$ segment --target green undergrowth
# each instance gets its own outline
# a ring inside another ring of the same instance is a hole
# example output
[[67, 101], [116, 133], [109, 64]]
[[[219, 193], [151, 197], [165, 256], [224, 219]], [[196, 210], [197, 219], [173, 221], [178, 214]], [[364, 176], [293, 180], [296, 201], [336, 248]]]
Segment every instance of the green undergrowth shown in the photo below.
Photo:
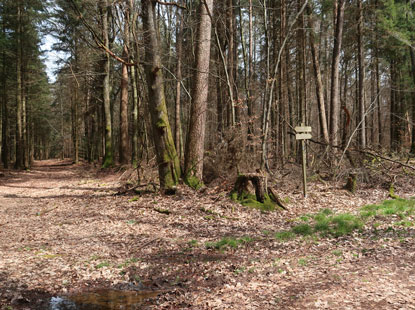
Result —
[[389, 200], [384, 200], [381, 204], [375, 205], [367, 205], [361, 208], [361, 217], [366, 218], [377, 216], [381, 216], [396, 215], [403, 219], [407, 218], [415, 213], [415, 199], [409, 199], [409, 200], [401, 198]]
[[269, 196], [269, 195], [265, 194], [264, 198], [265, 198], [263, 203], [262, 203], [257, 200], [255, 195], [248, 193], [242, 193], [242, 194], [238, 196], [238, 193], [235, 191], [231, 193], [231, 199], [236, 202], [240, 203], [241, 205], [257, 209], [265, 212], [270, 211], [274, 211], [278, 206], [273, 202]]
[[185, 183], [190, 187], [195, 190], [198, 190], [204, 186], [204, 184], [200, 179], [193, 175], [190, 175], [185, 178]]
[[408, 200], [400, 198], [388, 200], [376, 205], [366, 205], [360, 209], [360, 214], [356, 215], [348, 213], [341, 213], [335, 214], [331, 209], [324, 209], [316, 214], [309, 214], [300, 216], [295, 221], [298, 223], [289, 230], [279, 231], [273, 236], [280, 241], [287, 241], [295, 238], [298, 236], [336, 237], [344, 236], [363, 229], [364, 225], [372, 218], [379, 216], [387, 217], [393, 215], [397, 216], [402, 220], [394, 224], [406, 227], [410, 227], [414, 226], [414, 219], [409, 217], [415, 213], [415, 199]]
[[241, 238], [227, 237], [222, 238], [220, 241], [214, 242], [206, 242], [204, 246], [208, 249], [223, 250], [232, 249], [236, 249], [241, 245], [247, 244], [253, 241], [254, 240], [250, 237], [246, 236]]

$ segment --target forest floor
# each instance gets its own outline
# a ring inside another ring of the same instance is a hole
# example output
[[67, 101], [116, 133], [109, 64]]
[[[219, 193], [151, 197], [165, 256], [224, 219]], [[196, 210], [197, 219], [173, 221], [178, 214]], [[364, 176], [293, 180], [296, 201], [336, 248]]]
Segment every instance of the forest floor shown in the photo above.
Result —
[[[73, 165], [67, 161], [37, 161], [32, 170], [21, 172], [6, 170], [0, 178], [0, 309], [48, 309], [51, 296], [70, 296], [99, 289], [131, 289], [131, 282], [144, 291], [156, 292], [157, 296], [142, 301], [138, 309], [415, 309], [415, 230], [411, 223], [405, 226], [396, 225], [400, 220], [396, 215], [377, 216], [358, 230], [340, 237], [322, 236], [313, 233], [285, 239], [278, 232], [287, 231], [309, 216], [327, 208], [337, 213], [348, 213], [358, 215], [362, 206], [387, 199], [388, 190], [380, 187], [372, 188], [363, 186], [353, 195], [342, 189], [342, 183], [315, 181], [309, 185], [309, 197], [304, 199], [297, 185], [281, 187], [278, 192], [287, 205], [288, 211], [263, 212], [231, 202], [228, 195], [233, 182], [225, 180], [198, 193], [181, 186], [179, 195], [163, 196], [145, 191], [141, 194], [116, 195], [122, 185], [120, 174], [102, 171], [85, 164]], [[396, 189], [396, 194], [406, 198], [415, 196], [412, 180]], [[414, 222], [414, 217], [408, 217], [409, 222]]]

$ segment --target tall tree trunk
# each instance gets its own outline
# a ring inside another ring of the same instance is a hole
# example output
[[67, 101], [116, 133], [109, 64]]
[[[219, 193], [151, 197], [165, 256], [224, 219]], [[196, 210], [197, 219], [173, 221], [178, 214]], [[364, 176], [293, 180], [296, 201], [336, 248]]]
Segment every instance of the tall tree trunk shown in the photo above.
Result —
[[358, 0], [358, 19], [357, 30], [358, 52], [358, 103], [359, 115], [358, 119], [360, 124], [360, 133], [359, 137], [360, 147], [364, 149], [366, 146], [366, 128], [365, 105], [364, 82], [365, 78], [364, 57], [363, 34], [363, 13], [362, 0]]
[[78, 164], [79, 160], [79, 132], [78, 113], [79, 115], [78, 108], [78, 91], [79, 93], [78, 86], [76, 81], [76, 77], [74, 77], [75, 80], [73, 84], [74, 89], [73, 90], [73, 94], [71, 100], [72, 120], [71, 125], [72, 123], [72, 134], [73, 152], [72, 157], [73, 155], [73, 162]]
[[[297, 48], [297, 55], [296, 53], [297, 61], [297, 76], [296, 80], [298, 96], [298, 111], [299, 113], [298, 118], [301, 123], [306, 123], [306, 93], [305, 70], [305, 41], [304, 43], [305, 36], [304, 29], [305, 31], [304, 22], [304, 14], [301, 14], [298, 19], [297, 36], [296, 40]], [[304, 0], [297, 0], [297, 10], [300, 11], [303, 4]]]
[[[133, 103], [132, 115], [133, 121], [132, 151], [132, 164], [135, 166], [139, 166], [139, 112], [141, 99], [139, 93], [138, 83], [139, 77], [138, 67], [132, 65], [131, 70], [131, 83], [133, 91], [133, 97], [132, 95]], [[129, 0], [130, 20], [130, 33], [132, 40], [136, 44], [132, 45], [131, 51], [129, 55], [130, 59], [138, 63], [139, 61], [139, 44], [137, 36], [136, 27], [136, 22], [137, 14], [134, 8], [134, 0]]]
[[22, 5], [20, 1], [18, 1], [17, 8], [17, 38], [16, 46], [17, 50], [16, 61], [16, 78], [17, 82], [16, 93], [16, 154], [15, 169], [24, 169], [24, 155], [23, 132], [23, 126], [22, 122], [23, 112], [22, 84], [22, 20]]
[[323, 82], [320, 70], [320, 65], [319, 60], [318, 51], [315, 44], [316, 36], [314, 30], [315, 27], [314, 22], [312, 15], [312, 11], [310, 6], [307, 7], [309, 17], [309, 21], [310, 37], [309, 37], [312, 56], [313, 66], [315, 78], [316, 88], [316, 94], [318, 106], [320, 124], [321, 132], [323, 139], [324, 143], [329, 143], [329, 136], [327, 123], [326, 112], [325, 100], [324, 95], [324, 89]]
[[184, 22], [182, 14], [178, 9], [176, 19], [177, 17], [176, 34], [176, 51], [177, 55], [176, 76], [176, 87], [175, 110], [175, 145], [180, 161], [183, 159], [182, 148], [181, 141], [182, 143], [182, 134], [181, 111], [181, 94], [182, 72], [182, 62], [183, 32], [183, 24]]
[[[6, 50], [4, 49], [2, 53], [2, 112], [1, 116], [2, 120], [2, 128], [1, 132], [2, 136], [1, 153], [1, 158], [3, 165], [3, 167], [7, 169], [9, 166], [9, 150], [8, 127], [8, 106], [7, 102], [8, 100], [7, 87], [6, 82], [7, 84], [6, 71]], [[2, 32], [5, 37], [6, 30], [5, 21], [3, 17], [2, 26]]]
[[247, 91], [247, 103], [249, 120], [248, 133], [248, 138], [251, 139], [254, 134], [255, 129], [254, 122], [254, 117], [255, 113], [253, 107], [254, 100], [253, 99], [253, 91], [252, 87], [253, 79], [253, 7], [252, 0], [249, 0], [249, 40], [248, 63], [248, 79], [247, 86], [248, 84]]
[[340, 55], [342, 43], [342, 39], [344, 18], [345, 0], [336, 0], [334, 5], [337, 5], [336, 21], [335, 28], [334, 42], [332, 59], [331, 78], [331, 93], [330, 104], [331, 108], [330, 115], [330, 140], [333, 145], [337, 145], [339, 141], [339, 131], [340, 111], [339, 88], [339, 75]]
[[[113, 149], [112, 140], [112, 128], [111, 113], [110, 90], [110, 57], [107, 52], [103, 52], [103, 64], [104, 68], [103, 77], [103, 98], [105, 121], [105, 155], [103, 165], [104, 168], [111, 167], [114, 165]], [[105, 47], [109, 49], [109, 37], [108, 14], [108, 0], [100, 0], [99, 4], [100, 4], [102, 23], [102, 31], [103, 39]]]
[[[381, 105], [380, 90], [380, 74], [379, 51], [379, 41], [378, 20], [377, 16], [376, 14], [375, 21], [375, 64], [376, 86], [376, 98], [378, 117], [378, 147], [381, 148], [383, 143], [383, 135], [384, 137], [383, 130], [384, 126], [383, 121]], [[378, 9], [378, 0], [375, 0], [375, 9]]]
[[380, 72], [379, 65], [378, 48], [376, 43], [376, 56], [375, 63], [376, 69], [375, 67], [376, 73], [375, 71], [376, 79], [376, 100], [377, 104], [378, 120], [378, 147], [381, 147], [383, 143], [383, 128], [384, 128], [382, 112], [381, 104], [380, 91]]
[[393, 59], [390, 64], [390, 83], [391, 87], [390, 96], [390, 150], [395, 152], [398, 148], [398, 120], [397, 115], [398, 111], [397, 106], [397, 89], [396, 89], [398, 85], [397, 81], [396, 64]]
[[131, 70], [131, 82], [133, 90], [133, 97], [132, 95], [133, 103], [133, 108], [132, 112], [133, 124], [132, 147], [132, 162], [134, 166], [138, 165], [139, 155], [138, 157], [139, 151], [139, 104], [140, 100], [138, 92], [137, 79], [138, 79], [137, 74], [136, 67], [132, 65]]
[[[121, 90], [120, 113], [120, 133], [119, 156], [119, 160], [121, 164], [125, 164], [129, 163], [130, 159], [129, 137], [128, 132], [129, 127], [128, 124], [128, 91], [129, 79], [128, 68], [126, 64], [122, 63], [121, 85], [120, 86]], [[129, 19], [130, 15], [129, 8], [129, 0], [126, 0], [125, 6], [124, 19], [124, 35], [123, 33], [124, 40], [122, 56], [122, 59], [127, 62], [129, 61], [129, 48], [130, 26]]]
[[203, 175], [203, 170], [204, 148], [206, 120], [208, 92], [209, 88], [209, 71], [210, 57], [211, 35], [211, 14], [213, 6], [213, 0], [207, 0], [200, 3], [200, 13], [196, 52], [196, 65], [195, 82], [193, 90], [189, 130], [186, 146], [185, 159], [185, 176], [188, 182], [195, 183], [188, 178], [196, 177], [201, 182]]
[[22, 80], [22, 130], [23, 152], [23, 162], [25, 170], [30, 168], [29, 149], [30, 151], [29, 144], [29, 131], [28, 112], [26, 90], [25, 92], [26, 88], [24, 85], [24, 78], [22, 74], [23, 79]]
[[142, 0], [142, 9], [145, 51], [145, 67], [149, 96], [149, 107], [153, 131], [153, 138], [156, 152], [159, 174], [160, 186], [165, 193], [173, 193], [180, 177], [180, 163], [176, 151], [167, 112], [163, 83], [162, 66], [160, 52], [161, 49], [157, 31], [157, 24], [155, 14], [155, 6], [157, 1], [153, 0]]
[[[229, 79], [230, 88], [234, 89], [235, 79], [234, 81], [235, 71], [235, 55], [234, 51], [235, 45], [234, 41], [235, 37], [234, 32], [235, 34], [235, 22], [234, 15], [233, 0], [227, 0], [227, 42], [228, 50], [227, 59]], [[232, 124], [234, 124], [238, 121], [237, 117], [238, 113], [238, 108], [235, 104], [235, 94], [232, 90], [232, 98], [230, 98], [232, 113]], [[203, 0], [201, 3], [203, 4]]]
[[[415, 155], [415, 94], [413, 93], [412, 92], [411, 100], [412, 100], [411, 104], [412, 112], [412, 128], [411, 147], [411, 153]], [[409, 47], [410, 56], [411, 60], [411, 71], [413, 82], [414, 88], [415, 86], [415, 55], [414, 51], [412, 47]]]

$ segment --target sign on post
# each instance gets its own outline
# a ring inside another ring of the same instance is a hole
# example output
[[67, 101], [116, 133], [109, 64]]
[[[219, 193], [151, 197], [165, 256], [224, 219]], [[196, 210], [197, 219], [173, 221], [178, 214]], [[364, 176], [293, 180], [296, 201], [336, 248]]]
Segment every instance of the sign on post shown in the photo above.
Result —
[[304, 124], [300, 124], [302, 125], [300, 126], [295, 127], [296, 135], [296, 140], [300, 140], [301, 142], [302, 160], [303, 180], [303, 193], [305, 198], [307, 197], [307, 193], [306, 172], [306, 157], [305, 140], [309, 139], [313, 138], [312, 137], [311, 133], [312, 129], [310, 126], [305, 126]]

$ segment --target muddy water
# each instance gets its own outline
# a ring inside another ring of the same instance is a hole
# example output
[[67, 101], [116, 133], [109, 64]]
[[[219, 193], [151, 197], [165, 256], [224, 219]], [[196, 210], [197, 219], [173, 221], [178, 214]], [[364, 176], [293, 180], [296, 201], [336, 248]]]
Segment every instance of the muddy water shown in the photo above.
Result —
[[88, 292], [62, 297], [53, 297], [50, 301], [50, 310], [114, 310], [121, 309], [125, 310], [140, 309], [140, 306], [146, 299], [155, 297], [161, 293], [156, 291], [128, 291], [118, 290], [102, 289], [97, 291]]

